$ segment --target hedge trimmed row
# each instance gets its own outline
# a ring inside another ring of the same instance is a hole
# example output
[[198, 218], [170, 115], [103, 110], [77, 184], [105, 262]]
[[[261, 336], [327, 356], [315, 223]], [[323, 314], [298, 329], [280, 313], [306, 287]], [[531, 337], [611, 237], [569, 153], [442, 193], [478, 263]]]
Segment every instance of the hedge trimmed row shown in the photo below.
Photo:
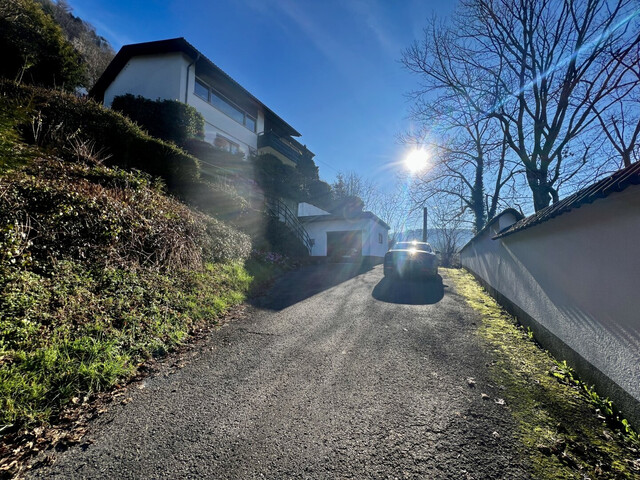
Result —
[[10, 106], [22, 112], [22, 131], [27, 140], [42, 147], [55, 149], [59, 152], [73, 150], [82, 147], [107, 166], [117, 166], [127, 169], [137, 169], [164, 179], [169, 189], [173, 191], [182, 184], [196, 182], [199, 178], [199, 164], [197, 159], [170, 143], [162, 141], [151, 136], [123, 115], [86, 98], [78, 98], [67, 93], [30, 86], [21, 85], [8, 81], [0, 81], [0, 94]]
[[151, 100], [138, 95], [127, 94], [115, 97], [111, 105], [112, 109], [123, 114], [147, 130], [149, 134], [157, 138], [172, 142], [179, 146], [184, 148], [186, 142], [191, 139], [204, 139], [204, 118], [194, 107], [175, 100]]

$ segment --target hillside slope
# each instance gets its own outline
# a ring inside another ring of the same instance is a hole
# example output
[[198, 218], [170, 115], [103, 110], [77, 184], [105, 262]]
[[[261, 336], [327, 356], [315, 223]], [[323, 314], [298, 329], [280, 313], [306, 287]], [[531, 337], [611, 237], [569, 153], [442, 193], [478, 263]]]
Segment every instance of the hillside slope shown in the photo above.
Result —
[[[55, 92], [31, 91], [4, 85], [0, 103], [0, 435], [46, 422], [67, 403], [107, 388], [131, 376], [145, 359], [166, 352], [185, 339], [192, 330], [211, 323], [244, 299], [253, 279], [243, 265], [252, 250], [249, 237], [211, 216], [195, 210], [167, 193], [165, 185], [174, 169], [170, 159], [191, 162], [184, 153], [145, 134], [127, 120], [92, 103], [78, 101]], [[117, 165], [143, 167], [151, 160], [147, 152], [167, 153], [166, 158], [155, 158], [167, 167], [150, 166], [165, 179], [135, 170], [126, 170]], [[136, 160], [127, 145], [148, 146], [145, 161]], [[120, 135], [118, 148], [109, 149], [102, 134], [112, 135]], [[64, 125], [53, 118], [73, 119]], [[100, 124], [90, 122], [99, 117]]]

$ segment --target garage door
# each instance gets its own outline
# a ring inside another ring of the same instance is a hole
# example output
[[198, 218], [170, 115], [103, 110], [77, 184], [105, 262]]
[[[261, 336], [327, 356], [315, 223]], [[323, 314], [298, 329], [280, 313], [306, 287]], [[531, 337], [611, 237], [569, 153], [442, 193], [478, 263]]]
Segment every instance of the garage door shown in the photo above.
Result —
[[350, 231], [327, 232], [327, 256], [336, 260], [355, 258], [360, 258], [362, 254], [362, 234], [361, 230], [356, 230]]

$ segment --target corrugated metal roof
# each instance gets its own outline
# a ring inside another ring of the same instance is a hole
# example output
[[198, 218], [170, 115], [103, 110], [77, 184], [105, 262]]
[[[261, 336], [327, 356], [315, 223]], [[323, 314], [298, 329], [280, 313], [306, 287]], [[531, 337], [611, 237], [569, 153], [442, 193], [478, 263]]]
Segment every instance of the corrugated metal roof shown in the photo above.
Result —
[[517, 222], [507, 229], [501, 232], [493, 238], [501, 238], [545, 222], [549, 220], [579, 207], [583, 205], [591, 203], [598, 199], [606, 197], [612, 193], [621, 191], [632, 185], [636, 185], [640, 184], [640, 163], [635, 163], [627, 167], [616, 172], [610, 176], [599, 181], [569, 196], [564, 199], [541, 210], [532, 215]]

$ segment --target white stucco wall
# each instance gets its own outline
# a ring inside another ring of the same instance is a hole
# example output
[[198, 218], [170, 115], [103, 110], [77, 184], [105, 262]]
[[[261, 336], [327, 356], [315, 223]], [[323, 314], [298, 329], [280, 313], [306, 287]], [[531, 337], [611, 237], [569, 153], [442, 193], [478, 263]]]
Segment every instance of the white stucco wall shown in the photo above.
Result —
[[184, 101], [184, 78], [188, 61], [181, 53], [171, 53], [158, 55], [140, 56], [132, 58], [116, 77], [106, 90], [104, 97], [104, 105], [110, 106], [115, 96], [127, 94], [140, 95], [151, 100], [164, 99]]
[[530, 228], [501, 239], [491, 240], [492, 232], [486, 232], [466, 246], [461, 253], [461, 264], [475, 273], [635, 399], [640, 401], [640, 296], [638, 292], [640, 277], [640, 256], [637, 245], [640, 234], [640, 186], [631, 186], [622, 192], [613, 194]]
[[[362, 256], [370, 256], [383, 257], [387, 250], [387, 230], [374, 221], [369, 219], [344, 220], [336, 220], [305, 222], [303, 224], [309, 235], [314, 241], [311, 254], [313, 256], [327, 256], [327, 232], [344, 231], [362, 231]], [[378, 232], [383, 234], [382, 244], [378, 244]]]
[[[383, 257], [388, 250], [388, 230], [380, 225], [378, 222], [370, 221], [370, 225], [369, 234], [365, 240], [363, 235], [363, 255], [368, 256]], [[382, 241], [379, 243], [379, 233], [382, 237]]]
[[189, 84], [187, 89], [187, 68], [193, 61], [181, 53], [172, 53], [133, 57], [105, 91], [104, 104], [110, 106], [115, 96], [126, 94], [140, 95], [151, 100], [162, 99], [178, 100], [189, 104], [196, 108], [203, 116], [205, 120], [205, 140], [211, 143], [215, 141], [216, 135], [219, 134], [238, 144], [247, 159], [251, 150], [257, 149], [257, 133], [264, 131], [264, 113], [259, 108], [256, 123], [257, 132], [252, 132], [202, 99], [195, 95], [194, 91], [195, 81], [195, 70], [193, 64], [189, 68], [188, 80]]

